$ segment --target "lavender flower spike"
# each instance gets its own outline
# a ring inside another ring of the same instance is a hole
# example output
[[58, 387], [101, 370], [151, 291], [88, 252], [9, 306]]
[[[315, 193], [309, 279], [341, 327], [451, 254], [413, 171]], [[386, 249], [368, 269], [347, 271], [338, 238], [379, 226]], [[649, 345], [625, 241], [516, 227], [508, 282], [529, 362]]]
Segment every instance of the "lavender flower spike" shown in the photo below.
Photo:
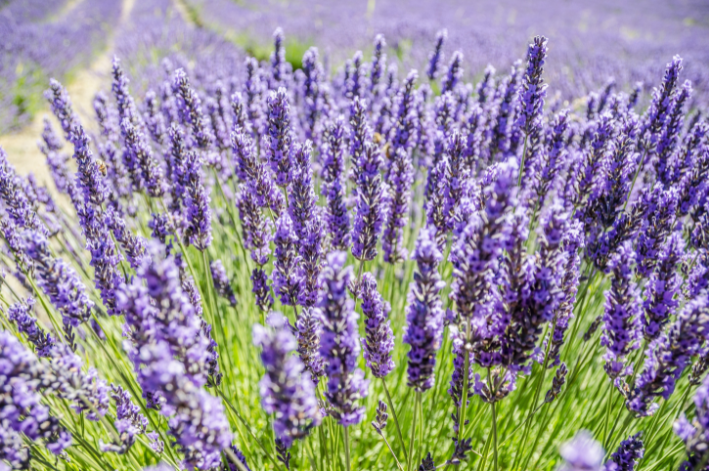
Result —
[[642, 317], [643, 333], [647, 340], [652, 341], [660, 335], [664, 326], [669, 320], [671, 313], [675, 312], [680, 300], [680, 287], [682, 283], [682, 277], [677, 268], [682, 259], [684, 252], [684, 241], [680, 233], [674, 232], [667, 240], [658, 257], [655, 268], [650, 276], [646, 288], [646, 299], [642, 305], [644, 313]]
[[633, 350], [639, 348], [638, 342], [641, 334], [640, 315], [640, 301], [638, 289], [633, 279], [634, 274], [629, 261], [632, 256], [632, 247], [628, 244], [623, 244], [611, 260], [610, 267], [613, 274], [611, 281], [611, 287], [607, 295], [603, 319], [604, 329], [601, 339], [601, 344], [607, 347], [607, 352], [604, 358], [606, 362], [604, 366], [606, 372], [617, 387], [621, 387], [621, 378], [632, 373], [632, 367], [625, 364], [625, 357]]
[[687, 458], [679, 469], [688, 471], [691, 470], [700, 470], [699, 465], [706, 461], [705, 455], [708, 453], [709, 437], [709, 377], [705, 377], [702, 383], [696, 392], [694, 399], [696, 411], [695, 419], [690, 423], [683, 414], [680, 418], [674, 425], [674, 431], [685, 444], [686, 448]]
[[255, 324], [253, 335], [255, 345], [262, 347], [261, 358], [266, 371], [260, 383], [260, 390], [263, 407], [267, 414], [275, 414], [274, 432], [286, 448], [290, 448], [294, 440], [305, 438], [311, 428], [319, 425], [321, 418], [312, 381], [306, 376], [304, 366], [299, 357], [291, 354], [298, 346], [287, 319], [280, 314], [273, 312], [267, 319], [270, 328]]
[[443, 257], [435, 241], [435, 228], [422, 228], [412, 258], [417, 264], [417, 270], [407, 298], [407, 327], [402, 341], [411, 346], [408, 355], [408, 385], [421, 393], [433, 387], [434, 377], [435, 357], [442, 341], [443, 325], [443, 310], [440, 292], [445, 285], [438, 272], [438, 266]]
[[291, 180], [292, 152], [291, 148], [292, 144], [290, 114], [290, 106], [288, 100], [288, 95], [286, 89], [282, 87], [275, 91], [271, 91], [267, 99], [268, 111], [268, 119], [267, 126], [268, 134], [266, 143], [268, 159], [271, 169], [275, 175], [275, 179], [278, 186], [285, 187]]
[[387, 376], [393, 369], [395, 365], [391, 357], [394, 346], [394, 338], [388, 315], [391, 309], [389, 303], [384, 301], [377, 290], [376, 278], [369, 272], [363, 274], [360, 289], [362, 300], [362, 311], [365, 318], [365, 325], [366, 335], [362, 341], [364, 345], [364, 357], [374, 376], [380, 378]]
[[34, 262], [35, 273], [38, 283], [62, 316], [65, 325], [75, 327], [89, 319], [94, 305], [86, 293], [86, 289], [74, 269], [61, 258], [53, 258], [50, 252], [48, 239], [41, 231], [27, 230], [22, 234], [27, 254]]
[[232, 307], [235, 307], [238, 303], [225, 268], [220, 260], [215, 260], [210, 263], [210, 270], [215, 288], [218, 294], [228, 300]]
[[520, 117], [523, 121], [522, 126], [526, 133], [529, 133], [532, 126], [537, 125], [537, 121], [541, 118], [542, 109], [547, 86], [543, 82], [542, 75], [547, 53], [547, 38], [540, 36], [535, 36], [532, 43], [528, 45], [527, 58], [527, 68], [524, 76], [522, 89], [520, 91], [520, 98], [521, 106]]
[[446, 75], [441, 81], [441, 93], [443, 94], [450, 91], [453, 91], [460, 80], [463, 73], [462, 67], [463, 53], [459, 51], [455, 51], [451, 58]]
[[214, 139], [213, 135], [207, 124], [208, 120], [202, 111], [200, 98], [190, 85], [188, 77], [183, 69], [178, 69], [175, 73], [172, 87], [174, 95], [178, 98], [178, 111], [182, 122], [190, 126], [198, 147], [203, 150], [207, 150], [212, 146]]
[[429, 56], [429, 64], [426, 73], [429, 80], [433, 81], [438, 77], [440, 64], [444, 59], [443, 47], [447, 39], [447, 30], [442, 28], [436, 35], [436, 41], [434, 51]]
[[561, 446], [559, 452], [565, 463], [557, 471], [603, 471], [603, 463], [604, 451], [602, 446], [594, 440], [588, 431], [582, 430], [571, 440], [565, 443]]
[[42, 404], [42, 395], [38, 387], [50, 377], [43, 364], [9, 332], [0, 331], [0, 366], [3, 383], [1, 404], [3, 419], [0, 423], [0, 458], [9, 462], [14, 469], [30, 469], [31, 456], [21, 434], [34, 441], [44, 440], [44, 444], [51, 453], [59, 456], [71, 443], [71, 436], [60, 424], [59, 420], [49, 414], [49, 408]]
[[36, 352], [39, 357], [47, 357], [51, 356], [51, 351], [56, 342], [52, 335], [47, 333], [38, 325], [36, 317], [30, 313], [35, 303], [35, 299], [30, 297], [24, 302], [19, 302], [8, 307], [8, 318], [16, 324], [19, 331], [27, 335], [28, 340], [34, 345]]
[[305, 306], [301, 312], [296, 322], [296, 326], [298, 345], [298, 353], [303, 363], [305, 368], [310, 374], [312, 380], [315, 385], [319, 384], [319, 379], [324, 373], [322, 360], [320, 356], [320, 346], [321, 324], [319, 319], [317, 309]]
[[163, 195], [166, 189], [162, 169], [157, 163], [147, 142], [145, 134], [137, 127], [132, 124], [130, 120], [126, 118], [121, 123], [121, 128], [125, 139], [126, 145], [125, 155], [126, 159], [126, 164], [134, 186], [137, 189], [147, 188], [149, 195], [155, 197], [159, 197]]
[[185, 217], [187, 226], [185, 229], [184, 235], [188, 242], [196, 247], [197, 249], [202, 251], [208, 248], [212, 241], [211, 222], [211, 209], [210, 204], [211, 200], [204, 183], [204, 178], [201, 163], [195, 152], [189, 152], [186, 157], [182, 177], [186, 194], [183, 195], [186, 213]]
[[643, 370], [637, 379], [635, 388], [628, 397], [627, 408], [641, 416], [652, 415], [658, 406], [651, 403], [655, 397], [662, 396], [666, 401], [674, 391], [675, 384], [692, 357], [697, 354], [701, 345], [709, 335], [709, 301], [704, 297], [700, 297], [687, 303], [679, 314], [667, 333], [660, 336], [650, 344], [646, 353], [646, 358]]
[[360, 260], [373, 260], [377, 254], [376, 245], [387, 215], [387, 206], [388, 189], [386, 183], [382, 181], [380, 170], [382, 163], [381, 151], [373, 144], [367, 142], [357, 164], [358, 168], [356, 211], [352, 236], [353, 242], [352, 253], [354, 257]]
[[612, 454], [609, 461], [605, 463], [604, 471], [633, 471], [638, 463], [643, 458], [644, 452], [643, 443], [641, 439], [641, 432], [638, 433], [621, 442], [616, 452]]
[[409, 208], [411, 201], [411, 189], [413, 182], [413, 167], [410, 156], [405, 149], [401, 148], [396, 151], [390, 170], [389, 203], [388, 215], [383, 235], [383, 241], [384, 261], [388, 263], [397, 263], [404, 260], [408, 254], [403, 244], [403, 229], [408, 222]]
[[133, 403], [130, 393], [121, 387], [111, 384], [112, 391], [111, 395], [116, 405], [116, 415], [115, 426], [119, 435], [120, 443], [100, 443], [100, 448], [102, 452], [112, 452], [120, 454], [126, 453], [136, 441], [138, 435], [145, 434], [147, 430], [148, 420], [140, 411], [139, 407]]
[[284, 212], [276, 223], [276, 231], [274, 240], [275, 246], [275, 255], [273, 277], [274, 292], [278, 295], [282, 303], [286, 305], [296, 305], [302, 288], [300, 275], [297, 269], [301, 262], [301, 258], [298, 253], [298, 240], [293, 228], [293, 224], [288, 213]]
[[336, 250], [346, 250], [350, 243], [350, 221], [345, 200], [346, 184], [345, 180], [344, 143], [344, 119], [341, 115], [328, 129], [328, 139], [323, 151], [325, 155], [322, 173], [324, 182], [322, 186], [322, 192], [327, 201], [327, 223], [329, 232], [332, 238], [331, 243]]
[[336, 251], [328, 255], [327, 262], [320, 276], [322, 287], [321, 295], [318, 307], [323, 328], [321, 337], [320, 354], [323, 360], [328, 378], [324, 394], [332, 408], [331, 416], [345, 427], [360, 423], [364, 417], [364, 407], [358, 406], [357, 401], [366, 397], [369, 382], [364, 379], [364, 372], [357, 368], [357, 361], [360, 351], [357, 322], [358, 316], [354, 309], [354, 303], [349, 297], [347, 291], [352, 275], [351, 267], [344, 268], [346, 253]]
[[139, 381], [144, 389], [161, 391], [164, 396], [165, 402], [160, 412], [169, 419], [170, 433], [175, 439], [175, 446], [185, 456], [184, 465], [188, 470], [201, 469], [211, 469], [221, 464], [221, 451], [230, 446], [232, 436], [223, 406], [220, 400], [192, 382], [185, 373], [184, 365], [173, 357], [166, 343], [161, 341], [143, 346], [140, 350], [139, 355], [142, 366], [139, 376]]

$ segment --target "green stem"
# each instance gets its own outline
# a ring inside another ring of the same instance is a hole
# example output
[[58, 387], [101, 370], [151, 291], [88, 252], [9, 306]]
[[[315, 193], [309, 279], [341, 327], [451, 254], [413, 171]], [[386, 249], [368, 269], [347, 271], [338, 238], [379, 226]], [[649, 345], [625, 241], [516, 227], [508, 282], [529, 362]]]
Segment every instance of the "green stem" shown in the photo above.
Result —
[[466, 411], [468, 391], [469, 386], [468, 379], [470, 369], [470, 365], [469, 363], [470, 357], [466, 349], [467, 343], [470, 337], [470, 320], [466, 319], [466, 328], [465, 343], [463, 346], [464, 355], [463, 382], [462, 394], [461, 394], [459, 407], [458, 426], [458, 435], [457, 440], [459, 444], [464, 437], [464, 432], [466, 421], [465, 419], [466, 415]]
[[603, 425], [603, 443], [606, 443], [608, 436], [608, 426], [611, 410], [611, 405], [614, 399], [612, 395], [613, 393], [613, 383], [611, 382], [609, 391], [608, 396], [606, 399], [606, 412]]
[[620, 416], [625, 408], [621, 405], [618, 409], [618, 413], [617, 413], [613, 423], [613, 425], [604, 443], [604, 449], [606, 449], [607, 450], [611, 442], [613, 435], [618, 424], [618, 419], [619, 421]]
[[[492, 420], [493, 449], [494, 466], [494, 470], [497, 471], [498, 467], [498, 461], [497, 438], [497, 421], [495, 399], [495, 392], [493, 391], [491, 404]], [[490, 368], [488, 367], [488, 385], [492, 390], [492, 386]]]
[[[415, 440], [417, 420], [417, 416], [418, 408], [414, 406], [412, 423], [411, 430], [409, 450], [409, 456], [407, 466], [407, 470], [412, 471], [413, 467], [413, 456]], [[420, 399], [421, 392], [416, 391], [416, 401]]]
[[407, 465], [408, 467], [408, 456], [400, 425], [396, 411], [389, 391], [384, 378], [382, 376], [381, 381], [387, 399], [388, 405], [392, 412], [397, 431], [397, 435], [403, 450], [405, 459]]
[[345, 457], [346, 469], [347, 471], [351, 471], [350, 453], [349, 438], [348, 428], [347, 426], [343, 426], [344, 432], [344, 445]]
[[525, 137], [523, 150], [522, 157], [520, 164], [518, 179], [518, 186], [520, 186], [525, 163], [527, 148], [528, 137], [528, 133], [525, 127]]

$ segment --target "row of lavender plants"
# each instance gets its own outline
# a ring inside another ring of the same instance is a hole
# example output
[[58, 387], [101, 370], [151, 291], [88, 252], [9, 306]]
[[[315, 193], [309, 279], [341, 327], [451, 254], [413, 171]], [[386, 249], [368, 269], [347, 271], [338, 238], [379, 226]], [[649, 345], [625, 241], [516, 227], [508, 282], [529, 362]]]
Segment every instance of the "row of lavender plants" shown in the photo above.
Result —
[[272, 30], [279, 26], [289, 33], [291, 49], [312, 43], [320, 48], [324, 64], [339, 65], [358, 49], [371, 51], [370, 36], [377, 32], [384, 35], [404, 68], [423, 68], [428, 56], [428, 45], [443, 26], [447, 28], [451, 47], [465, 52], [465, 66], [478, 80], [488, 63], [505, 72], [518, 57], [519, 45], [542, 30], [554, 45], [554, 53], [546, 64], [545, 76], [552, 89], [549, 99], [573, 99], [595, 90], [611, 79], [620, 87], [642, 81], [647, 92], [651, 91], [669, 58], [680, 50], [687, 61], [685, 74], [702, 93], [694, 98], [704, 106], [709, 77], [706, 27], [707, 9], [698, 3], [669, 4], [639, 0], [629, 0], [621, 4], [604, 0], [588, 3], [550, 0], [539, 2], [480, 0], [473, 2], [462, 0], [449, 0], [443, 3], [433, 0], [357, 0], [346, 2], [329, 2], [262, 0], [184, 0], [205, 25], [224, 31], [240, 44], [260, 52], [259, 45], [267, 42]]
[[0, 29], [2, 36], [0, 43], [0, 134], [18, 129], [27, 124], [41, 107], [41, 93], [50, 77], [61, 78], [80, 67], [87, 66], [96, 53], [105, 43], [113, 26], [117, 24], [121, 13], [122, 1], [86, 0], [74, 2], [63, 0], [40, 1], [36, 0], [12, 0], [6, 5], [0, 5]]
[[581, 107], [546, 106], [544, 67], [549, 51], [546, 37], [534, 37], [523, 59], [501, 74], [488, 67], [475, 85], [463, 80], [461, 51], [444, 60], [445, 33], [438, 34], [425, 69], [400, 75], [388, 63], [386, 39], [377, 35], [371, 58], [358, 53], [332, 77], [324, 71], [317, 48], [307, 50], [298, 69], [285, 61], [284, 37], [277, 29], [269, 62], [248, 57], [227, 81], [219, 72], [186, 68], [155, 73], [144, 94], [134, 96], [119, 58], [114, 60], [111, 90], [95, 96], [95, 123], [81, 123], [62, 84], [52, 79], [45, 94], [61, 129], [46, 121], [40, 146], [54, 179], [51, 188], [16, 174], [4, 153], [0, 152], [1, 260], [5, 275], [0, 304], [0, 469], [172, 469], [227, 470], [276, 469], [496, 469], [636, 470], [707, 469], [709, 272], [706, 232], [709, 155], [706, 120], [690, 106], [692, 83], [682, 80], [683, 60], [675, 55], [642, 111], [640, 89], [607, 86], [583, 98]]

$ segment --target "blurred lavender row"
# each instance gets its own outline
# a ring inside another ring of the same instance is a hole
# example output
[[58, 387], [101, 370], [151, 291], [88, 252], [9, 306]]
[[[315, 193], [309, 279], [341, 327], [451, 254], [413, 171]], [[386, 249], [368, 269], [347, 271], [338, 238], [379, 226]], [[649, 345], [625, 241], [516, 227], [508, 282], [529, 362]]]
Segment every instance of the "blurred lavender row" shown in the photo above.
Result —
[[233, 79], [243, 67], [244, 54], [241, 49], [218, 34], [207, 29], [197, 27], [175, 8], [175, 2], [168, 0], [142, 0], [135, 3], [128, 17], [117, 34], [115, 46], [115, 55], [121, 58], [125, 69], [134, 80], [130, 86], [139, 93], [145, 92], [149, 85], [161, 80], [165, 72], [180, 67], [193, 69], [197, 79], [211, 81]]
[[121, 14], [122, 2], [99, 0], [68, 1], [64, 0], [12, 0], [6, 4], [0, 3], [0, 109], [0, 133], [15, 129], [27, 123], [42, 100], [41, 92], [45, 87], [49, 77], [61, 78], [78, 67], [86, 66], [97, 51], [103, 48], [113, 25], [117, 24]]
[[384, 35], [404, 67], [422, 69], [428, 57], [429, 47], [440, 29], [448, 28], [447, 54], [460, 49], [465, 55], [464, 68], [468, 77], [479, 78], [488, 64], [505, 71], [525, 53], [523, 46], [532, 35], [543, 34], [549, 38], [553, 51], [545, 68], [546, 81], [566, 98], [585, 94], [601, 86], [611, 77], [621, 85], [641, 81], [649, 85], [662, 73], [668, 57], [679, 54], [687, 60], [686, 77], [691, 80], [698, 92], [706, 90], [709, 82], [709, 5], [699, 0], [676, 2], [637, 0], [622, 2], [603, 0], [591, 2], [548, 0], [540, 2], [480, 0], [474, 2], [463, 0], [391, 0], [338, 2], [301, 0], [285, 2], [274, 0], [187, 0], [201, 16], [206, 25], [216, 25], [247, 45], [266, 43], [275, 27], [281, 27], [288, 37], [304, 43], [304, 47], [316, 44], [325, 58], [326, 68], [328, 60], [337, 67], [357, 49], [369, 50], [375, 32]]

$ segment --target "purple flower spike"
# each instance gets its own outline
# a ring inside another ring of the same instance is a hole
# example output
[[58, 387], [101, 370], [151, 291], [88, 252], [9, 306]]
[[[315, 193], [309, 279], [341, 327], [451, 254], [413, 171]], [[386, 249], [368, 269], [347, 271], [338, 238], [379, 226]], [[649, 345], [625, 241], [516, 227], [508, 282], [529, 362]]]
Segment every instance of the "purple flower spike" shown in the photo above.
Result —
[[198, 95], [190, 85], [188, 77], [183, 69], [178, 69], [174, 75], [172, 87], [173, 93], [178, 99], [177, 105], [180, 118], [183, 123], [190, 126], [193, 138], [195, 139], [198, 147], [202, 150], [207, 150], [212, 146], [214, 139], [212, 132], [207, 125], [207, 119], [202, 112], [201, 101]]
[[313, 383], [306, 375], [305, 368], [299, 357], [291, 354], [298, 346], [287, 319], [279, 313], [271, 313], [267, 320], [269, 327], [255, 325], [253, 334], [254, 344], [262, 348], [261, 358], [266, 371], [259, 384], [263, 408], [267, 414], [274, 414], [274, 432], [286, 448], [290, 448], [295, 440], [304, 439], [311, 428], [319, 425], [321, 418]]
[[130, 393], [121, 387], [111, 384], [112, 391], [111, 395], [116, 405], [116, 419], [114, 423], [120, 439], [120, 443], [111, 443], [105, 444], [101, 442], [99, 447], [102, 452], [112, 452], [120, 454], [124, 454], [130, 449], [137, 439], [138, 435], [145, 434], [147, 430], [148, 420], [140, 411], [139, 407], [133, 403]]
[[87, 321], [90, 317], [94, 303], [89, 299], [85, 287], [74, 269], [61, 258], [53, 258], [49, 249], [49, 243], [45, 235], [37, 231], [27, 230], [22, 234], [23, 241], [28, 257], [34, 261], [35, 276], [39, 285], [62, 316], [65, 326], [77, 327], [82, 323]]
[[674, 232], [667, 240], [658, 257], [655, 267], [648, 280], [645, 290], [646, 299], [642, 305], [644, 315], [642, 316], [643, 334], [648, 341], [652, 341], [660, 335], [665, 324], [669, 321], [670, 315], [676, 311], [680, 301], [680, 287], [682, 283], [682, 277], [677, 268], [684, 255], [684, 241], [680, 233]]
[[638, 376], [634, 390], [629, 394], [627, 408], [640, 416], [652, 415], [657, 408], [658, 404], [652, 404], [653, 399], [660, 396], [667, 400], [674, 391], [676, 382], [690, 361], [691, 357], [697, 354], [701, 345], [707, 338], [709, 334], [709, 301], [703, 296], [687, 303], [682, 310], [678, 313], [677, 318], [665, 334], [661, 335], [649, 345], [642, 373]]
[[277, 85], [286, 79], [286, 66], [287, 65], [285, 57], [284, 37], [282, 29], [279, 27], [273, 32], [274, 50], [270, 57], [270, 60], [274, 85]]
[[323, 181], [322, 192], [327, 201], [327, 220], [328, 230], [331, 236], [331, 246], [338, 250], [346, 250], [350, 244], [350, 220], [345, 201], [346, 184], [345, 180], [344, 143], [344, 119], [341, 115], [328, 129], [327, 136], [327, 141], [324, 146], [324, 160], [322, 172]]
[[[372, 132], [368, 122], [367, 113], [367, 101], [356, 96], [352, 101], [350, 108], [350, 115], [349, 122], [350, 128], [349, 137], [350, 143], [349, 147], [351, 163], [350, 174], [348, 177], [356, 184], [359, 178], [359, 174], [361, 170], [360, 164], [366, 145], [372, 143]], [[356, 186], [353, 197], [356, 197]]]
[[683, 68], [682, 59], [679, 55], [675, 55], [670, 63], [668, 63], [662, 82], [659, 87], [653, 90], [653, 97], [646, 113], [645, 123], [642, 127], [641, 133], [641, 146], [647, 152], [655, 150], [661, 133], [665, 126], [669, 118], [675, 92], [679, 79], [679, 75]]
[[235, 307], [238, 303], [225, 268], [220, 260], [215, 260], [210, 263], [210, 270], [215, 288], [218, 294], [222, 297], [228, 300], [232, 307]]
[[64, 194], [68, 192], [68, 187], [71, 182], [70, 170], [67, 165], [68, 157], [59, 152], [63, 145], [59, 138], [55, 133], [48, 119], [45, 117], [42, 135], [43, 144], [39, 144], [40, 149], [45, 156], [53, 181], [58, 192]]
[[628, 354], [639, 347], [639, 340], [641, 336], [640, 311], [640, 300], [637, 286], [633, 279], [634, 273], [631, 267], [632, 249], [629, 244], [624, 244], [618, 250], [610, 262], [610, 267], [612, 274], [610, 290], [607, 294], [603, 318], [604, 328], [600, 343], [608, 348], [604, 358], [606, 362], [604, 366], [606, 372], [617, 387], [621, 386], [622, 377], [632, 374], [632, 366], [626, 364], [625, 360]]
[[275, 246], [273, 280], [274, 291], [284, 305], [297, 305], [302, 287], [301, 279], [299, 275], [298, 268], [301, 262], [301, 258], [298, 253], [298, 239], [293, 227], [293, 224], [288, 213], [283, 213], [276, 223], [276, 231], [274, 239]]
[[306, 125], [305, 130], [306, 138], [314, 140], [319, 116], [322, 110], [322, 101], [320, 97], [321, 77], [325, 74], [319, 61], [318, 48], [312, 47], [303, 55], [303, 71], [305, 78], [303, 85], [303, 95], [305, 102]]
[[210, 196], [205, 186], [201, 162], [195, 152], [189, 152], [186, 157], [183, 171], [181, 176], [183, 181], [185, 193], [183, 196], [185, 208], [185, 220], [186, 224], [184, 235], [188, 242], [202, 251], [208, 248], [212, 241]]
[[408, 224], [409, 208], [411, 201], [411, 189], [413, 182], [413, 167], [410, 156], [404, 149], [398, 149], [391, 164], [389, 184], [389, 208], [383, 236], [384, 261], [393, 264], [403, 261], [408, 255], [403, 243], [403, 228]]
[[162, 169], [157, 163], [147, 142], [145, 135], [126, 118], [121, 123], [121, 127], [126, 144], [125, 156], [126, 164], [134, 186], [138, 190], [147, 188], [149, 195], [155, 197], [159, 197], [163, 195], [165, 191], [165, 184]]
[[267, 99], [268, 111], [268, 134], [266, 142], [268, 159], [271, 169], [275, 176], [275, 180], [278, 186], [285, 187], [291, 180], [292, 154], [292, 147], [290, 108], [286, 89], [281, 87], [276, 91], [271, 91]]
[[253, 139], [246, 134], [242, 129], [232, 133], [231, 138], [233, 154], [235, 159], [235, 175], [246, 185], [244, 190], [252, 193], [259, 208], [269, 208], [278, 217], [284, 209], [284, 197], [275, 184], [272, 173], [266, 165], [259, 158]]
[[62, 85], [54, 79], [50, 79], [50, 90], [45, 91], [45, 96], [50, 103], [53, 112], [59, 121], [61, 127], [65, 134], [65, 139], [71, 142], [71, 137], [73, 130], [79, 123], [78, 116], [73, 112], [71, 101], [68, 94]]
[[[178, 360], [182, 370], [181, 377], [189, 378], [191, 382], [200, 387], [207, 383], [209, 374], [210, 348], [210, 338], [204, 333], [199, 302], [196, 307], [190, 297], [193, 286], [187, 286], [183, 281], [180, 267], [183, 262], [174, 256], [164, 257], [165, 249], [161, 243], [154, 241], [149, 248], [149, 256], [145, 257], [136, 271], [137, 276], [129, 283], [121, 287], [118, 296], [118, 308], [125, 314], [126, 322], [124, 333], [131, 341], [133, 349], [128, 352], [140, 377], [142, 373], [141, 366], [145, 366], [142, 356], [142, 351], [146, 345], [155, 346], [159, 344], [170, 350], [170, 358]], [[147, 384], [141, 382], [146, 399], [150, 399], [149, 404], [158, 405], [164, 397], [165, 391], [153, 389]]]
[[643, 276], [648, 277], [652, 272], [659, 259], [660, 252], [671, 232], [675, 221], [679, 196], [676, 187], [665, 188], [658, 184], [647, 197], [647, 217], [640, 229], [636, 245], [636, 260], [638, 267], [638, 273]]
[[127, 119], [133, 126], [142, 127], [142, 117], [138, 111], [133, 98], [130, 94], [128, 86], [130, 81], [125, 75], [120, 64], [120, 60], [114, 56], [112, 64], [112, 91], [117, 104], [119, 123]]
[[519, 101], [520, 75], [521, 62], [516, 61], [513, 65], [509, 76], [504, 79], [504, 93], [501, 98], [499, 109], [492, 132], [492, 140], [493, 146], [491, 152], [500, 152], [504, 153], [510, 151], [512, 134], [515, 130], [515, 124], [514, 122], [516, 109]]
[[272, 309], [274, 301], [272, 296], [270, 287], [268, 283], [268, 275], [264, 272], [262, 268], [258, 267], [253, 269], [251, 278], [252, 284], [252, 291], [256, 299], [256, 304], [261, 311], [268, 313]]
[[375, 96], [379, 95], [380, 90], [380, 85], [385, 74], [387, 57], [385, 50], [387, 45], [384, 35], [379, 34], [375, 38], [374, 52], [372, 58], [369, 91]]
[[326, 232], [323, 211], [316, 211], [313, 214], [312, 220], [308, 221], [304, 229], [304, 236], [300, 241], [300, 247], [299, 252], [302, 258], [301, 273], [301, 277], [303, 280], [303, 288], [299, 302], [302, 306], [313, 306], [317, 303], [320, 287], [319, 277], [321, 269], [322, 259], [324, 254], [325, 234]]
[[621, 442], [616, 452], [612, 454], [609, 461], [605, 463], [604, 471], [634, 471], [636, 466], [643, 457], [644, 453], [643, 443], [641, 439], [641, 432], [638, 433]]
[[542, 75], [547, 53], [547, 38], [537, 35], [528, 46], [527, 57], [527, 66], [519, 92], [520, 111], [517, 126], [524, 134], [526, 151], [523, 160], [524, 189], [528, 189], [535, 186], [538, 179], [539, 168], [543, 152], [541, 148], [542, 142], [542, 115], [547, 86], [543, 81]]
[[536, 36], [528, 46], [527, 55], [527, 65], [520, 92], [520, 101], [521, 105], [520, 118], [522, 121], [522, 127], [528, 134], [534, 126], [539, 126], [543, 108], [547, 85], [543, 83], [542, 76], [546, 59], [547, 51], [547, 38], [540, 36]]
[[686, 448], [687, 458], [679, 469], [685, 471], [703, 469], [698, 466], [705, 461], [705, 456], [707, 452], [707, 444], [709, 441], [709, 377], [706, 377], [697, 390], [694, 399], [696, 411], [695, 419], [690, 423], [683, 414], [680, 418], [674, 425], [674, 431], [685, 444]]
[[451, 253], [454, 270], [454, 279], [452, 287], [452, 296], [456, 303], [458, 314], [465, 319], [473, 319], [477, 310], [482, 308], [482, 302], [487, 296], [491, 281], [489, 276], [497, 266], [499, 255], [510, 246], [512, 239], [512, 230], [513, 222], [511, 218], [513, 209], [516, 205], [516, 186], [517, 164], [516, 159], [510, 159], [499, 167], [495, 180], [488, 185], [484, 192], [488, 195], [485, 210], [485, 221], [479, 215], [473, 214]]
[[49, 357], [56, 342], [52, 335], [47, 333], [38, 325], [36, 317], [30, 313], [35, 303], [34, 298], [28, 298], [24, 303], [20, 302], [14, 304], [8, 308], [8, 319], [14, 322], [17, 326], [19, 332], [26, 334], [29, 341], [34, 345], [36, 352], [39, 357]]
[[320, 352], [328, 379], [324, 394], [332, 409], [331, 416], [345, 427], [360, 423], [364, 417], [364, 407], [358, 406], [357, 402], [367, 396], [368, 381], [364, 379], [364, 372], [356, 366], [360, 351], [357, 322], [358, 316], [354, 309], [354, 302], [348, 297], [347, 289], [350, 284], [352, 273], [351, 267], [344, 268], [346, 257], [345, 252], [333, 252], [328, 255], [327, 261], [320, 276], [322, 291], [318, 306], [322, 327]]
[[296, 326], [298, 345], [298, 353], [306, 369], [310, 374], [312, 381], [316, 386], [319, 382], [320, 378], [324, 373], [322, 360], [320, 356], [320, 347], [321, 323], [316, 308], [304, 307], [297, 319]]
[[571, 440], [561, 445], [559, 452], [564, 461], [558, 471], [603, 471], [603, 464], [604, 450], [600, 443], [594, 440], [588, 431], [582, 430]]
[[357, 199], [352, 237], [353, 241], [352, 253], [354, 257], [360, 260], [373, 260], [377, 254], [376, 246], [387, 215], [388, 197], [388, 187], [382, 180], [380, 169], [382, 165], [382, 158], [380, 150], [374, 145], [367, 143], [357, 164], [359, 168], [356, 191]]
[[363, 339], [364, 349], [364, 357], [374, 376], [380, 378], [387, 376], [393, 369], [395, 365], [391, 357], [394, 346], [394, 338], [388, 315], [391, 309], [389, 303], [384, 301], [377, 290], [377, 284], [374, 276], [367, 272], [362, 275], [360, 290], [362, 301], [362, 310], [365, 320], [366, 335]]
[[78, 168], [77, 177], [77, 185], [82, 191], [85, 204], [89, 205], [100, 206], [106, 201], [108, 189], [98, 163], [94, 157], [89, 145], [90, 140], [82, 126], [79, 125], [72, 130], [72, 141], [74, 145], [74, 159], [76, 160]]
[[674, 160], [672, 155], [676, 148], [681, 135], [684, 122], [684, 107], [691, 97], [692, 91], [692, 86], [691, 82], [687, 80], [683, 85], [682, 89], [674, 100], [667, 122], [657, 144], [656, 150], [657, 154], [654, 163], [658, 179], [666, 186], [672, 184], [675, 177], [674, 173], [674, 168], [677, 164]]
[[445, 285], [438, 272], [438, 266], [443, 257], [435, 241], [435, 229], [423, 228], [420, 233], [412, 258], [417, 263], [417, 270], [407, 298], [407, 328], [402, 341], [411, 346], [408, 355], [408, 385], [421, 393], [431, 388], [434, 382], [434, 372], [436, 353], [440, 346], [442, 340], [444, 315], [440, 293]]
[[270, 252], [270, 248], [269, 244], [272, 239], [272, 223], [263, 213], [258, 205], [254, 194], [248, 186], [243, 186], [237, 197], [237, 203], [244, 236], [243, 240], [244, 248], [251, 251], [251, 257], [257, 264], [262, 265], [267, 263]]
[[30, 440], [38, 442], [42, 440], [50, 452], [56, 455], [61, 455], [64, 449], [71, 445], [71, 436], [60, 424], [60, 420], [51, 415], [49, 408], [42, 403], [42, 392], [38, 389], [39, 385], [51, 379], [51, 375], [42, 363], [9, 332], [0, 331], [0, 362], [2, 366], [3, 392], [2, 406], [3, 420], [0, 430], [0, 456], [12, 465], [14, 469], [29, 469], [31, 456], [22, 435]]
[[[403, 85], [397, 94], [395, 99], [396, 111], [394, 115], [391, 129], [389, 133], [393, 152], [395, 156], [399, 149], [403, 149], [410, 154], [418, 138], [416, 133], [419, 127], [417, 108], [420, 102], [420, 97], [415, 88], [416, 82], [418, 78], [418, 74], [416, 70], [409, 71], [409, 73]], [[391, 171], [391, 169], [387, 169], [387, 181]]]
[[453, 54], [449, 63], [446, 75], [441, 82], [441, 94], [454, 90], [463, 74], [462, 64], [463, 58], [463, 53], [459, 51], [455, 51]]
[[293, 177], [289, 194], [289, 206], [288, 211], [292, 220], [295, 232], [301, 242], [305, 236], [306, 225], [312, 220], [316, 205], [317, 199], [314, 189], [311, 165], [312, 145], [311, 141], [306, 141], [303, 145], [297, 144], [294, 149], [294, 164]]
[[184, 365], [173, 357], [170, 349], [164, 341], [146, 345], [140, 349], [139, 356], [142, 366], [138, 379], [144, 389], [160, 391], [164, 398], [164, 403], [160, 410], [161, 414], [169, 419], [170, 435], [174, 436], [176, 448], [185, 456], [184, 465], [188, 470], [201, 469], [211, 469], [221, 465], [221, 451], [230, 446], [232, 436], [223, 406], [220, 400], [192, 382], [186, 374]]
[[434, 80], [439, 76], [440, 63], [444, 61], [445, 55], [443, 52], [443, 48], [447, 38], [447, 30], [442, 28], [436, 35], [436, 40], [433, 52], [429, 56], [429, 62], [426, 74], [430, 81]]

